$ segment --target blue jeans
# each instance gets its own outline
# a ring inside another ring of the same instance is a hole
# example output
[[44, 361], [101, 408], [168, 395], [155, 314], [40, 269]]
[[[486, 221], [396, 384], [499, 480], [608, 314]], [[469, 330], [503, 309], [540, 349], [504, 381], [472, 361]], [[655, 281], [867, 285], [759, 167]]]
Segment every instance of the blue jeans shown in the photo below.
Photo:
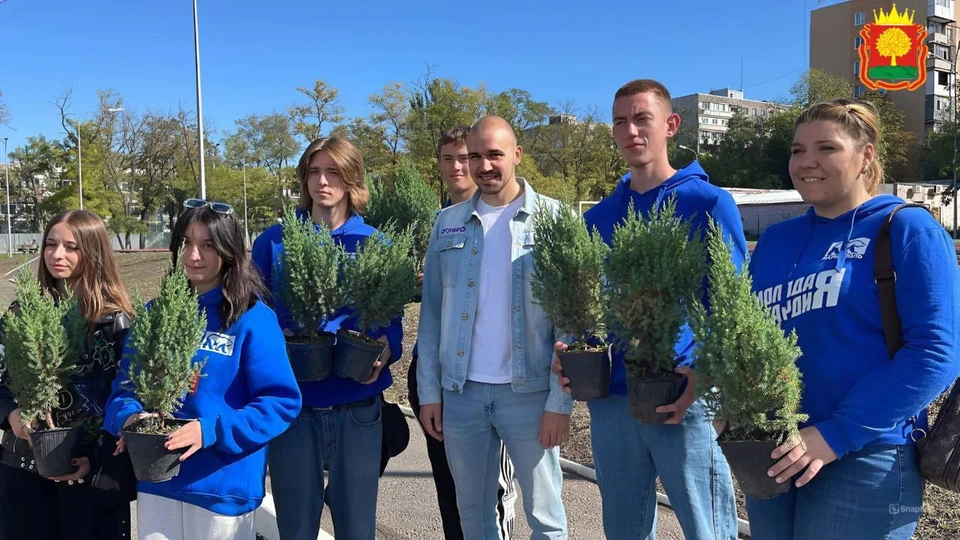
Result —
[[640, 423], [630, 414], [627, 396], [612, 395], [606, 398], [587, 402], [591, 417], [591, 438], [596, 472], [601, 494], [604, 531], [608, 540], [656, 539], [657, 504], [655, 480], [659, 477], [686, 538], [697, 539], [734, 539], [738, 538], [735, 501], [729, 467], [716, 441], [716, 434], [700, 403], [693, 403], [679, 425], [657, 425]]
[[750, 498], [746, 500], [752, 536], [759, 540], [799, 540], [803, 539], [826, 540], [884, 539], [895, 540], [910, 540], [917, 526], [922, 500], [923, 480], [919, 471], [918, 457], [915, 446], [885, 446], [862, 449], [825, 466], [819, 472], [808, 484], [772, 499], [760, 500]]
[[[374, 540], [382, 433], [379, 397], [373, 403], [351, 408], [329, 410], [305, 408], [288, 430], [270, 443], [268, 460], [273, 495], [277, 513], [277, 523], [281, 540], [316, 540], [319, 531], [321, 515], [325, 499], [331, 510], [335, 536], [341, 539]], [[329, 470], [329, 482], [324, 490], [324, 468]]]
[[461, 522], [465, 540], [495, 540], [499, 539], [496, 508], [489, 502], [496, 499], [500, 464], [500, 446], [502, 440], [514, 465], [532, 538], [541, 539], [567, 539], [566, 517], [561, 497], [562, 479], [558, 446], [546, 451], [538, 441], [541, 419], [549, 391], [522, 393], [514, 392], [509, 384], [489, 384], [467, 381], [461, 394], [444, 390], [442, 421], [447, 460], [454, 479]]

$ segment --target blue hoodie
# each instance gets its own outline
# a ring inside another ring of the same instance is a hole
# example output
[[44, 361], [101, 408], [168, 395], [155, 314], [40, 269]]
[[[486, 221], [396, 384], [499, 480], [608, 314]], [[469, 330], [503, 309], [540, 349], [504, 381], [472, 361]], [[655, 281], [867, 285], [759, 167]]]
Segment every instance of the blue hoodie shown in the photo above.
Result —
[[897, 279], [895, 289], [905, 344], [890, 360], [883, 332], [877, 288], [874, 279], [874, 245], [877, 232], [895, 206], [904, 202], [893, 195], [881, 195], [832, 220], [817, 216], [812, 208], [804, 215], [769, 227], [762, 236], [750, 261], [754, 290], [764, 305], [769, 306], [785, 332], [796, 331], [802, 356], [797, 362], [803, 378], [802, 411], [811, 417], [804, 426], [815, 425], [838, 458], [868, 446], [913, 444], [909, 436], [914, 427], [926, 429], [926, 408], [960, 373], [958, 341], [960, 298], [960, 274], [953, 242], [939, 223], [927, 212], [909, 208], [896, 213], [891, 231], [891, 247]]
[[[393, 380], [388, 366], [384, 366], [376, 382], [367, 385], [332, 374], [329, 378], [322, 381], [300, 383], [304, 407], [327, 407], [345, 404], [379, 395], [384, 390], [392, 385]], [[274, 305], [281, 327], [285, 329], [293, 327], [292, 317], [283, 303], [281, 293], [283, 286], [279, 274], [274, 272], [274, 266], [279, 263], [283, 251], [282, 236], [282, 223], [269, 228], [255, 240], [252, 250], [252, 258], [272, 292]], [[354, 213], [343, 225], [331, 232], [334, 241], [345, 248], [347, 253], [355, 253], [367, 237], [378, 233], [376, 229], [366, 224], [360, 215]], [[402, 352], [402, 314], [394, 318], [388, 326], [366, 334], [375, 339], [385, 335], [391, 350], [390, 364], [398, 360]], [[353, 310], [348, 306], [338, 311], [335, 316], [322, 325], [322, 330], [335, 334], [340, 328], [358, 331], [356, 318], [352, 317]], [[305, 221], [310, 219], [308, 213], [297, 208], [297, 216]]]
[[[230, 328], [223, 329], [219, 311], [224, 295], [219, 287], [199, 296], [200, 309], [207, 314], [207, 330], [192, 362], [206, 361], [202, 373], [194, 391], [186, 395], [181, 409], [174, 414], [178, 418], [198, 419], [202, 430], [203, 448], [182, 462], [179, 474], [171, 480], [159, 483], [138, 482], [138, 491], [189, 503], [223, 515], [238, 516], [258, 508], [264, 496], [268, 442], [288, 429], [300, 411], [301, 399], [284, 347], [284, 339], [273, 311], [260, 301], [241, 316]], [[120, 386], [129, 377], [129, 347], [121, 362], [119, 374], [113, 384], [113, 392], [107, 404], [104, 425], [107, 431], [117, 437], [128, 417], [144, 411], [143, 406], [130, 391]]]
[[[691, 239], [697, 234], [705, 234], [709, 228], [708, 216], [712, 216], [722, 229], [728, 243], [733, 245], [733, 260], [738, 269], [742, 268], [747, 250], [740, 213], [732, 197], [727, 191], [708, 183], [708, 176], [695, 160], [658, 186], [642, 194], [631, 189], [629, 172], [621, 179], [614, 192], [584, 213], [587, 227], [591, 230], [595, 227], [606, 244], [611, 245], [615, 226], [625, 220], [631, 200], [635, 210], [646, 216], [653, 207], [661, 207], [671, 196], [676, 195], [676, 214], [691, 221]], [[624, 350], [618, 347], [613, 350], [610, 390], [612, 394], [627, 395]], [[683, 325], [675, 347], [675, 365], [692, 366], [694, 345], [692, 332], [688, 325]], [[705, 278], [703, 289], [703, 302], [707, 303]]]

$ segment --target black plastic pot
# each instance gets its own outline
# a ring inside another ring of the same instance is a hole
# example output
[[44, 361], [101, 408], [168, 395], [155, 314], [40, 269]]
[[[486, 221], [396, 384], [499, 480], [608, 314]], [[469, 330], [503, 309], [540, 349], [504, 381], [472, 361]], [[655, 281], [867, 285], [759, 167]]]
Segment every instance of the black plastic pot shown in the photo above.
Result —
[[638, 379], [628, 376], [627, 381], [628, 397], [630, 410], [633, 416], [642, 423], [651, 424], [662, 424], [672, 416], [668, 413], [657, 413], [656, 408], [674, 403], [680, 396], [682, 392], [682, 385], [686, 379], [681, 375], [668, 374], [662, 377], [646, 379]]
[[41, 430], [30, 433], [33, 449], [34, 458], [39, 475], [46, 478], [66, 475], [76, 472], [78, 467], [72, 464], [72, 460], [78, 457], [81, 439], [81, 430], [77, 428], [59, 428], [50, 430]]
[[191, 422], [191, 420], [167, 419], [164, 424], [169, 428], [165, 434], [155, 434], [139, 433], [135, 430], [144, 424], [145, 420], [140, 420], [129, 426], [122, 432], [133, 467], [136, 478], [140, 481], [157, 483], [166, 481], [171, 479], [179, 473], [180, 466], [179, 457], [188, 449], [168, 450], [164, 447], [168, 434]]
[[334, 371], [340, 377], [352, 379], [358, 382], [364, 382], [369, 380], [375, 370], [374, 365], [386, 346], [382, 342], [371, 343], [365, 340], [357, 333], [349, 331], [338, 331], [334, 354]]
[[561, 352], [559, 355], [563, 369], [564, 376], [570, 379], [571, 395], [575, 400], [585, 401], [606, 398], [609, 394], [609, 390], [611, 366], [608, 351], [595, 351]]
[[773, 440], [750, 441], [720, 440], [719, 444], [736, 479], [740, 490], [747, 496], [757, 499], [769, 499], [790, 491], [792, 480], [779, 484], [772, 478], [767, 475], [767, 470], [777, 462], [769, 456], [772, 452], [781, 442]]
[[311, 342], [300, 342], [292, 341], [288, 338], [286, 345], [288, 355], [296, 380], [301, 382], [318, 381], [328, 378], [333, 370], [333, 357], [335, 334], [324, 332], [317, 336], [316, 340]]

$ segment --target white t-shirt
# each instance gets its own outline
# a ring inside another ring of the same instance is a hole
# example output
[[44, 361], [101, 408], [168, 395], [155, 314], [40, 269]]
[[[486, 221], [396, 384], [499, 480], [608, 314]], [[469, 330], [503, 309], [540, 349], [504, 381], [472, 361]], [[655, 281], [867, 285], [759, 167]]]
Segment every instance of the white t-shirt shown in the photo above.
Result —
[[483, 248], [477, 280], [478, 295], [470, 354], [466, 378], [473, 381], [494, 384], [512, 383], [511, 347], [512, 325], [511, 291], [512, 277], [512, 240], [510, 222], [522, 205], [525, 195], [521, 194], [519, 198], [505, 206], [493, 207], [478, 199], [477, 210], [484, 231]]

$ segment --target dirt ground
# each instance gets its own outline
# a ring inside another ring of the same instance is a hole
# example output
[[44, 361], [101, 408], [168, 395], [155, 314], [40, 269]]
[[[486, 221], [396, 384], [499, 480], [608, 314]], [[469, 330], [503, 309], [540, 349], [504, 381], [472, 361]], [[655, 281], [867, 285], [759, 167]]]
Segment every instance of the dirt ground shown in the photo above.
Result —
[[[950, 493], [928, 484], [925, 489], [923, 512], [915, 538], [934, 540], [952, 540], [960, 537], [960, 494]], [[160, 279], [170, 259], [168, 253], [137, 253], [118, 255], [118, 262], [121, 275], [130, 292], [139, 291], [146, 300], [156, 294]], [[404, 321], [404, 350], [402, 359], [391, 368], [395, 381], [386, 394], [390, 401], [408, 405], [407, 392], [407, 372], [411, 358], [410, 352], [415, 341], [420, 304], [409, 304], [406, 309]], [[561, 447], [561, 455], [567, 459], [589, 466], [593, 465], [590, 442], [589, 413], [585, 404], [577, 402], [572, 417], [570, 440]], [[746, 517], [742, 495], [737, 491], [738, 512], [741, 517]], [[932, 420], [936, 406], [931, 415]], [[418, 436], [418, 432], [411, 435]]]

